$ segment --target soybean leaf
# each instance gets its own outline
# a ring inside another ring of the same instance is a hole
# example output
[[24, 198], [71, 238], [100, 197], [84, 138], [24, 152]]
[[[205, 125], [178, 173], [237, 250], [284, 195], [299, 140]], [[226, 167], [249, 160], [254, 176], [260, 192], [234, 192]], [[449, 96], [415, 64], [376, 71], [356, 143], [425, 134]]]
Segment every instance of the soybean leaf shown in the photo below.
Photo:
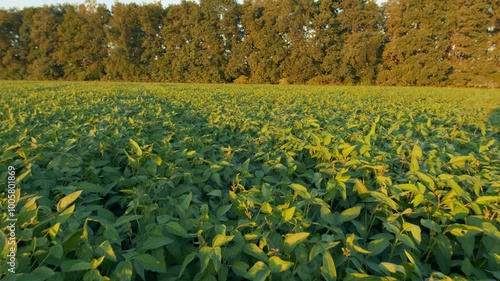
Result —
[[311, 234], [307, 232], [299, 232], [301, 233], [287, 234], [284, 240], [285, 249], [285, 253], [289, 253], [300, 243], [307, 239], [307, 237]]
[[171, 221], [166, 224], [166, 226], [167, 230], [171, 233], [178, 236], [185, 238], [189, 238], [190, 236], [190, 235], [179, 223], [174, 221]]
[[308, 193], [307, 188], [299, 184], [293, 183], [289, 186], [295, 191], [297, 195], [305, 199], [310, 199], [312, 198], [310, 194]]
[[337, 274], [335, 264], [331, 254], [327, 251], [323, 253], [323, 259], [322, 266], [319, 268], [324, 279], [328, 281], [333, 281], [337, 280]]
[[270, 257], [269, 260], [268, 265], [269, 263], [269, 268], [273, 273], [277, 273], [285, 271], [292, 267], [294, 264], [294, 263], [289, 261], [285, 261], [280, 258], [276, 256], [272, 256], [274, 257]]
[[64, 210], [68, 206], [72, 203], [80, 196], [83, 191], [84, 190], [78, 190], [64, 197], [57, 203], [56, 208], [57, 212], [60, 212]]
[[245, 245], [243, 251], [248, 254], [262, 261], [263, 261], [267, 262], [269, 259], [262, 249], [261, 249], [256, 245], [252, 243], [250, 243]]
[[141, 254], [134, 257], [134, 261], [142, 266], [144, 269], [153, 271], [154, 272], [158, 272], [163, 273], [161, 272], [166, 272], [166, 267], [164, 262], [156, 259], [156, 258], [149, 254]]
[[66, 260], [61, 263], [61, 272], [70, 272], [79, 271], [88, 270], [92, 269], [92, 266], [90, 262], [88, 262], [80, 260]]
[[339, 220], [339, 224], [343, 222], [349, 221], [354, 219], [359, 216], [360, 213], [362, 209], [362, 206], [358, 206], [360, 205], [344, 210], [340, 215]]

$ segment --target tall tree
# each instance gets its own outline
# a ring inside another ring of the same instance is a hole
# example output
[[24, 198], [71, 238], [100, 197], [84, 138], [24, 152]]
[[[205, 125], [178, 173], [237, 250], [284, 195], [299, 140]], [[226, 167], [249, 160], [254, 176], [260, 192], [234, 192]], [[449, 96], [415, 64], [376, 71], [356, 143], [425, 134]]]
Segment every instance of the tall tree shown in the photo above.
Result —
[[447, 57], [448, 39], [449, 31], [453, 22], [450, 18], [453, 1], [409, 0], [390, 0], [387, 5], [387, 16], [386, 30], [389, 40], [385, 47], [383, 58], [384, 62], [377, 83], [391, 85], [445, 85], [452, 69]]
[[65, 8], [64, 6], [45, 6], [43, 7], [34, 9], [32, 14], [31, 11], [24, 15], [21, 29], [29, 34], [29, 40], [28, 44], [29, 52], [27, 56], [27, 66], [28, 78], [38, 80], [51, 80], [60, 78], [63, 74], [61, 65], [57, 63], [55, 56], [57, 50], [58, 44], [57, 28], [63, 19]]
[[22, 11], [14, 10], [0, 10], [0, 79], [23, 79], [25, 75], [26, 64], [25, 59], [26, 53], [23, 47], [24, 43], [19, 32], [22, 25], [23, 17]]
[[104, 62], [107, 57], [107, 39], [105, 29], [110, 17], [109, 12], [104, 5], [97, 5], [93, 2], [87, 1], [86, 5], [72, 6], [66, 6], [66, 10], [63, 21], [59, 26], [57, 31], [59, 44], [58, 49], [55, 53], [57, 63], [61, 65], [64, 73], [64, 78], [70, 80], [97, 80], [105, 77], [105, 67]]
[[316, 32], [321, 52], [322, 61], [321, 66], [321, 74], [314, 79], [320, 83], [339, 84], [342, 82], [337, 70], [341, 67], [341, 57], [340, 53], [342, 49], [343, 40], [341, 23], [338, 19], [338, 14], [340, 10], [340, 4], [338, 0], [322, 0], [318, 2], [317, 11], [314, 22], [314, 29]]
[[340, 5], [339, 20], [342, 32], [341, 64], [339, 71], [340, 77], [343, 82], [349, 84], [373, 84], [376, 78], [378, 64], [381, 59], [381, 54], [384, 38], [382, 33], [383, 27], [382, 13], [378, 5], [372, 0], [341, 0]]
[[164, 26], [162, 33], [165, 40], [165, 44], [166, 52], [163, 58], [162, 64], [166, 74], [167, 81], [182, 82], [197, 82], [203, 74], [203, 68], [198, 59], [201, 57], [200, 50], [200, 35], [199, 23], [201, 20], [202, 14], [198, 4], [188, 1], [183, 1], [179, 4], [170, 5], [167, 11], [167, 14], [164, 20]]
[[161, 60], [166, 50], [162, 33], [163, 24], [163, 20], [166, 14], [166, 10], [162, 6], [160, 2], [141, 5], [138, 11], [138, 17], [143, 33], [143, 38], [141, 46], [143, 50], [140, 59], [140, 64], [146, 66], [144, 70], [145, 79], [149, 81], [161, 81], [165, 79], [165, 75], [162, 73], [161, 66]]
[[272, 1], [252, 2], [248, 1], [244, 3], [244, 12], [242, 16], [242, 21], [245, 31], [243, 44], [248, 44], [251, 51], [246, 59], [250, 73], [250, 81], [257, 83], [278, 83], [281, 77], [280, 67], [287, 55], [287, 40], [285, 32], [278, 27], [277, 22], [279, 11], [286, 8], [283, 2], [279, 1], [274, 2]]
[[317, 7], [313, 0], [281, 0], [282, 8], [279, 12], [277, 22], [278, 29], [284, 36], [284, 43], [286, 47], [287, 54], [283, 62], [280, 67], [281, 76], [286, 82], [293, 83], [305, 83], [314, 77], [318, 76], [321, 71], [320, 64], [322, 57], [321, 49], [314, 24], [314, 19], [317, 12]]
[[144, 51], [143, 42], [145, 34], [139, 20], [139, 12], [140, 8], [136, 3], [128, 4], [124, 4], [117, 2], [112, 6], [112, 17], [109, 23], [108, 36], [109, 44], [108, 42], [109, 56], [106, 65], [107, 78], [113, 80], [140, 81], [147, 78], [146, 70], [147, 66], [141, 63], [141, 59]]
[[484, 0], [456, 0], [450, 12], [450, 18], [453, 23], [448, 31], [450, 35], [448, 47], [448, 59], [453, 67], [453, 72], [450, 76], [450, 83], [457, 86], [485, 86], [496, 87], [500, 86], [500, 51], [498, 47], [500, 34], [500, 21], [498, 1]]
[[237, 6], [237, 2], [233, 0], [200, 0], [200, 7], [202, 14], [200, 25], [201, 35], [199, 39], [200, 55], [199, 60], [205, 70], [203, 76], [201, 77], [203, 81], [212, 82], [220, 82], [227, 81], [226, 72], [226, 67], [231, 56], [231, 48], [237, 43], [240, 33], [237, 26], [240, 21]]

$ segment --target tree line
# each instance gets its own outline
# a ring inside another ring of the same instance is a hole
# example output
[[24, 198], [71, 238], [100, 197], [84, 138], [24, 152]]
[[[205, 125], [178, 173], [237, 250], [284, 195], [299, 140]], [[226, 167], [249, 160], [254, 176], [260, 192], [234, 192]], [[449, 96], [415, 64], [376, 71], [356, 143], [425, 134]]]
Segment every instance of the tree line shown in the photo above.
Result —
[[6, 10], [0, 10], [0, 79], [148, 81], [160, 82], [341, 84], [499, 87], [500, 81], [500, 13], [498, 0], [390, 0], [379, 7], [374, 0], [256, 0], [239, 3], [234, 0], [202, 0], [198, 2], [184, 1], [164, 7], [160, 4], [129, 4], [115, 3], [110, 9], [89, 0], [85, 4], [73, 5], [69, 4]]

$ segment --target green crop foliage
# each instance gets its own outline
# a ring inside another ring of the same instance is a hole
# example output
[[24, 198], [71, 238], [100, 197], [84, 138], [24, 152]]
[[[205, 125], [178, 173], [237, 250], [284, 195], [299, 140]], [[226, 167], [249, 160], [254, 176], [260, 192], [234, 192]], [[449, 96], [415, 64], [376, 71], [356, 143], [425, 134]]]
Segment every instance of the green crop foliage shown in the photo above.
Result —
[[[496, 120], [500, 98], [499, 90], [418, 88], [271, 86], [249, 85], [204, 85], [38, 82], [5, 82], [0, 82], [0, 184], [1, 218], [0, 222], [1, 278], [7, 280], [424, 280], [494, 280], [500, 278], [500, 137]], [[7, 191], [8, 165], [16, 168], [18, 202], [16, 212], [17, 267], [15, 276], [7, 271], [8, 238]]]

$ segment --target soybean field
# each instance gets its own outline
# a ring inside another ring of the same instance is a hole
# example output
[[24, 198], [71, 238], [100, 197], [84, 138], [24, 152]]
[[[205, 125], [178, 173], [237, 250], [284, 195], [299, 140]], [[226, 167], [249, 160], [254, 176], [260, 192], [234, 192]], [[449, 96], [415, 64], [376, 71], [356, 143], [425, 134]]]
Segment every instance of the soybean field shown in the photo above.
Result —
[[0, 86], [0, 255], [1, 280], [305, 280], [500, 280], [500, 91], [483, 89], [261, 85], [207, 85], [86, 82], [17, 82], [1, 81]]

